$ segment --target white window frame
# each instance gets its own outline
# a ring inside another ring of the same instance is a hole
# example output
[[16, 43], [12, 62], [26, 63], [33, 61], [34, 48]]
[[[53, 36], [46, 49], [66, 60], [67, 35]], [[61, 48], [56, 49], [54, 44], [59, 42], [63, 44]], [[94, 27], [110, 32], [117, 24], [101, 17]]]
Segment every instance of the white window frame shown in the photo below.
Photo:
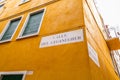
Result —
[[[19, 25], [20, 25], [21, 22], [23, 17], [21, 16], [19, 17], [18, 17], [11, 19], [10, 20], [7, 24], [5, 28], [3, 30], [0, 36], [0, 43], [10, 42], [15, 34], [17, 30]], [[3, 37], [5, 33], [9, 27], [9, 26], [12, 20], [13, 21], [17, 19], [18, 19], [21, 18], [19, 23], [16, 28], [11, 38], [10, 39], [1, 41], [1, 40]]]
[[23, 76], [22, 80], [25, 80], [25, 78], [27, 71], [12, 71], [8, 72], [0, 72], [0, 76], [3, 75], [14, 75], [19, 74], [23, 74]]
[[[46, 10], [46, 8], [42, 8], [44, 9], [39, 10], [29, 13], [29, 15], [28, 15], [24, 24], [17, 38], [18, 39], [29, 38], [27, 37], [37, 36], [39, 34], [41, 26], [42, 26], [42, 24]], [[26, 36], [22, 36], [22, 34], [23, 34], [29, 20], [31, 14], [34, 14], [38, 12], [42, 12], [40, 11], [44, 11], [43, 14], [42, 18], [39, 25], [38, 31], [36, 33], [27, 35]]]
[[20, 4], [19, 5], [23, 4], [29, 1], [31, 0], [26, 0], [24, 3], [23, 0], [20, 0]]

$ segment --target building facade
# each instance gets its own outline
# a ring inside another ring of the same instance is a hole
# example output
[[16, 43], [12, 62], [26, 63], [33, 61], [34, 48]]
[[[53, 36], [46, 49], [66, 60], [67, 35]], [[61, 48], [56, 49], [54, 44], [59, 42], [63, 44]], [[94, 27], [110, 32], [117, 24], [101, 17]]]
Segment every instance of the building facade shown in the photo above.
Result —
[[0, 80], [119, 80], [118, 74], [115, 69], [110, 55], [110, 50], [103, 35], [106, 35], [103, 30], [104, 30], [104, 25], [102, 19], [95, 6], [93, 0], [0, 0]]

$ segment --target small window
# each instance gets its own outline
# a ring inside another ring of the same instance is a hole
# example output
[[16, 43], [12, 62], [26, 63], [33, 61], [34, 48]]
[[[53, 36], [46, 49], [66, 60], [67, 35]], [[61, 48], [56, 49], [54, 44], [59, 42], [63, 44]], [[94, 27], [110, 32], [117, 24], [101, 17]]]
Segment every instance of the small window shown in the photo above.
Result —
[[1, 75], [1, 78], [3, 79], [0, 79], [1, 80], [22, 80], [23, 74], [14, 75], [16, 74], [12, 75], [14, 74], [10, 75]]
[[44, 8], [43, 10], [35, 12], [36, 13], [30, 13], [27, 18], [25, 23], [19, 35], [18, 39], [21, 38], [23, 38], [33, 36], [38, 35], [42, 22], [44, 12]]
[[0, 80], [24, 80], [25, 76], [26, 73], [24, 72], [3, 72], [1, 73], [0, 74]]
[[0, 10], [4, 5], [5, 4], [0, 4]]
[[18, 18], [13, 20], [12, 20], [8, 23], [6, 27], [3, 31], [0, 37], [0, 43], [7, 42], [11, 40], [13, 36], [13, 35], [15, 32], [19, 23], [21, 19], [22, 18]]

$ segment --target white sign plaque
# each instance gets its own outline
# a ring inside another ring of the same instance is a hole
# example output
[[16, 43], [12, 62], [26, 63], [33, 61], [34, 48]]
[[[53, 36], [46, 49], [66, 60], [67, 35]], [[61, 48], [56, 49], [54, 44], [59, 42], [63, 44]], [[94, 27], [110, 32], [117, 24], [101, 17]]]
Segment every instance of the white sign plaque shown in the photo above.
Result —
[[79, 30], [75, 30], [67, 32], [57, 34], [48, 36], [42, 37], [40, 44], [40, 48], [48, 47], [53, 46], [62, 45], [63, 44], [67, 44], [71, 43], [80, 42], [84, 40], [83, 37], [83, 29], [77, 29]]
[[97, 53], [96, 52], [90, 44], [88, 42], [88, 48], [89, 56], [95, 63], [99, 68], [100, 66]]

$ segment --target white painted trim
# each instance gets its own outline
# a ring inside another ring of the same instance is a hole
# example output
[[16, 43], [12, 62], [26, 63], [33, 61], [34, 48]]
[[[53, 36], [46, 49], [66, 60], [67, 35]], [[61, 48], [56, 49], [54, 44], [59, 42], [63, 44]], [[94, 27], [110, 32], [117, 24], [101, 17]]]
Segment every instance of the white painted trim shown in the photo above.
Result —
[[23, 4], [29, 1], [31, 0], [26, 0], [24, 3], [23, 0], [20, 0], [20, 4], [19, 5]]
[[19, 25], [20, 25], [21, 22], [23, 17], [21, 16], [11, 19], [3, 30], [1, 34], [0, 39], [1, 40], [8, 28], [11, 22], [12, 21], [20, 18], [20, 21], [17, 26], [11, 38], [7, 40], [0, 41], [0, 43], [8, 42], [11, 41], [17, 30]]
[[[11, 21], [9, 21], [6, 26], [3, 30], [1, 34], [0, 39], [1, 40], [3, 36], [7, 29], [8, 29], [10, 22]], [[1, 42], [3, 41], [0, 41], [0, 43]]]
[[[29, 37], [38, 35], [41, 27], [42, 25], [42, 24], [46, 10], [46, 8], [44, 8], [30, 13], [29, 14], [26, 19], [26, 20], [21, 30], [19, 35], [18, 35], [17, 39], [21, 39]], [[44, 11], [43, 14], [42, 18], [39, 25], [38, 31], [36, 33], [24, 36], [22, 36], [23, 33], [26, 27], [30, 17], [30, 15], [38, 12], [42, 12], [40, 11]]]
[[0, 76], [3, 75], [14, 75], [19, 74], [23, 74], [23, 76], [22, 80], [25, 80], [25, 76], [27, 72], [28, 71], [11, 71], [9, 72], [0, 72]]

